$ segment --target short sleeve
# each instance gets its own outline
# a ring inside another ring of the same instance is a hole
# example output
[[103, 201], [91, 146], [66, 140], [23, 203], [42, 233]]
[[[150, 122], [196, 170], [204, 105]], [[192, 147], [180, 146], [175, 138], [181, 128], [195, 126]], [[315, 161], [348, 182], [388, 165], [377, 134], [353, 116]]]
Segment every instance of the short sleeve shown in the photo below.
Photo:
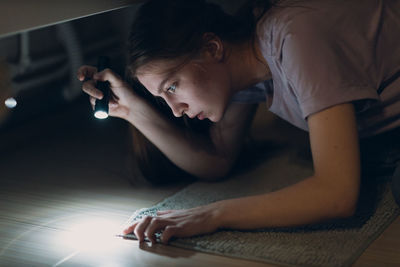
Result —
[[335, 105], [359, 100], [372, 99], [380, 99], [366, 71], [372, 61], [369, 54], [368, 48], [358, 46], [344, 38], [336, 39], [333, 33], [328, 34], [322, 31], [318, 31], [318, 27], [311, 27], [308, 29], [303, 26], [302, 30], [295, 33], [288, 33], [285, 37], [282, 47], [281, 54], [281, 64], [289, 85], [297, 99], [304, 120], [310, 115]]

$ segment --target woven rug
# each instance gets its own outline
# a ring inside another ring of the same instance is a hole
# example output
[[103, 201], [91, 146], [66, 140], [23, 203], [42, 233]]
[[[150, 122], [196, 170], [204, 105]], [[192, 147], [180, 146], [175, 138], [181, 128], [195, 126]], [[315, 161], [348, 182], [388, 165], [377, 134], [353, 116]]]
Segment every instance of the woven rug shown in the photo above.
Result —
[[[216, 233], [188, 238], [172, 239], [170, 245], [193, 250], [227, 256], [289, 266], [349, 266], [357, 259], [373, 240], [377, 238], [392, 221], [397, 217], [400, 212], [392, 197], [388, 183], [382, 183], [370, 182], [362, 185], [359, 203], [355, 216], [345, 219], [331, 221], [324, 223], [309, 225], [303, 227], [263, 229], [252, 231], [221, 230]], [[300, 176], [304, 178], [311, 174], [311, 165], [297, 159], [295, 153], [286, 151], [275, 155], [248, 171], [237, 174], [226, 180], [215, 183], [196, 182], [151, 208], [142, 209], [135, 212], [128, 221], [129, 223], [148, 215], [154, 215], [158, 210], [175, 209], [184, 209], [206, 204], [220, 200], [269, 192], [274, 191], [299, 181]]]

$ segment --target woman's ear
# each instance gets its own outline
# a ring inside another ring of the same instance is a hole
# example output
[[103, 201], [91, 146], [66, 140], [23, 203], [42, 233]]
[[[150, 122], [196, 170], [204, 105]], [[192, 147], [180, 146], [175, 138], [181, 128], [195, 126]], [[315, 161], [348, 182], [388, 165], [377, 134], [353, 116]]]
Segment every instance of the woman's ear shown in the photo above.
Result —
[[220, 38], [214, 34], [212, 33], [206, 33], [203, 35], [204, 45], [204, 50], [205, 54], [206, 54], [215, 60], [219, 62], [223, 60], [225, 51], [224, 50], [224, 45]]

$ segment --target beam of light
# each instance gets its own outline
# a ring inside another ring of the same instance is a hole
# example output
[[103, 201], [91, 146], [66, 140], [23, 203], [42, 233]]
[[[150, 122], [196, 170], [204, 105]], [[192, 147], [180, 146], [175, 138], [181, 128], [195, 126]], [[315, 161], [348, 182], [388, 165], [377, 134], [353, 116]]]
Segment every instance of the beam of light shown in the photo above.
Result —
[[[0, 248], [0, 257], [5, 254], [12, 245], [17, 241], [35, 231], [49, 227], [61, 221], [67, 222], [67, 226], [57, 234], [53, 236], [53, 241], [57, 246], [68, 251], [72, 251], [72, 253], [57, 262], [53, 266], [58, 266], [72, 258], [81, 252], [87, 251], [97, 253], [97, 251], [110, 251], [110, 249], [118, 249], [121, 239], [115, 236], [121, 233], [124, 228], [119, 219], [104, 219], [103, 215], [100, 219], [97, 214], [88, 215], [86, 214], [71, 214], [73, 215], [62, 216], [38, 225], [34, 225], [29, 229], [19, 234], [4, 246]], [[118, 265], [112, 264], [109, 266], [116, 266]], [[94, 236], [94, 240], [90, 238]]]
[[106, 119], [108, 117], [108, 113], [107, 113], [104, 111], [96, 111], [94, 115], [97, 119]]
[[17, 102], [15, 98], [11, 97], [9, 98], [7, 98], [4, 103], [5, 103], [5, 105], [6, 107], [11, 109], [16, 107], [17, 106]]
[[94, 218], [78, 220], [65, 231], [63, 231], [59, 237], [59, 242], [63, 244], [64, 246], [75, 251], [97, 252], [95, 253], [108, 252], [118, 246], [119, 239], [114, 236], [121, 231], [121, 225], [115, 221], [101, 218]]

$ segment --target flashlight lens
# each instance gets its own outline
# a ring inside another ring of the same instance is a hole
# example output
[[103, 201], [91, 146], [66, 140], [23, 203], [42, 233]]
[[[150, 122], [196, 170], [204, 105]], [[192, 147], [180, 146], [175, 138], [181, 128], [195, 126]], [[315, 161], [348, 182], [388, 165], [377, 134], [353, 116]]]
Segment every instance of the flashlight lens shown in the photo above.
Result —
[[11, 98], [9, 98], [5, 100], [5, 104], [7, 108], [15, 108], [17, 106], [17, 102], [15, 98], [9, 97]]
[[94, 115], [97, 119], [106, 119], [108, 116], [108, 114], [104, 111], [96, 111]]

